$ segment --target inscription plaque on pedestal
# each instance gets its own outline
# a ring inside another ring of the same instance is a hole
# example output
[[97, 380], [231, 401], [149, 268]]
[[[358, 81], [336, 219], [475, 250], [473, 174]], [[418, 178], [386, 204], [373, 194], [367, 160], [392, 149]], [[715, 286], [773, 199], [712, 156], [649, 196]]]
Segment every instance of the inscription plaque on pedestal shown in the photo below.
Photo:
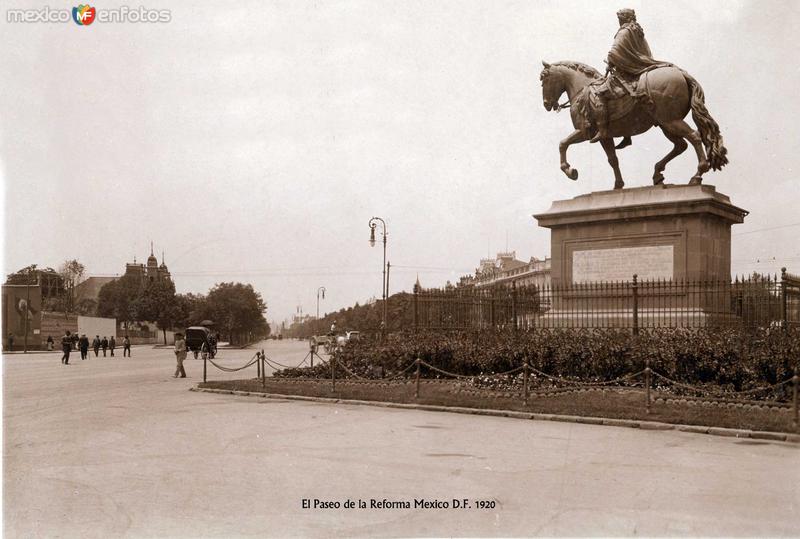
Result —
[[572, 261], [572, 282], [576, 284], [595, 282], [620, 281], [630, 281], [633, 275], [637, 274], [640, 280], [649, 280], [662, 279], [669, 280], [673, 279], [674, 255], [672, 245], [633, 247], [586, 250], [577, 250], [573, 252]]

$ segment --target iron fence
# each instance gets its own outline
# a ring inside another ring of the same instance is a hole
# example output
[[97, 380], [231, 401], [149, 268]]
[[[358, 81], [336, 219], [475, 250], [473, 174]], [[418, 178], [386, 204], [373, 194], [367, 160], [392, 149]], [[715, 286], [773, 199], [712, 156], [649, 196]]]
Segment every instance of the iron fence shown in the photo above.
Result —
[[486, 288], [456, 287], [445, 289], [415, 289], [412, 304], [414, 329], [453, 330], [499, 328], [529, 329], [534, 328], [623, 328], [637, 332], [641, 328], [684, 328], [717, 327], [774, 328], [800, 325], [800, 277], [789, 274], [783, 269], [780, 277], [755, 275], [730, 281], [674, 280], [639, 281], [634, 274], [629, 281], [545, 286], [519, 286]]

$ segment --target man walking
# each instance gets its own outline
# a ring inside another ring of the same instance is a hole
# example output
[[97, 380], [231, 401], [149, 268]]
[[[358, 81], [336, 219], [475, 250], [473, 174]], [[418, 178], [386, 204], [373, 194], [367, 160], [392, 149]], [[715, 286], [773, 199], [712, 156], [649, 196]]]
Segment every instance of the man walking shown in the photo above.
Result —
[[63, 354], [61, 360], [62, 364], [69, 365], [69, 360], [70, 354], [72, 347], [72, 339], [69, 330], [65, 330], [65, 334], [61, 340]]
[[106, 353], [109, 345], [108, 340], [106, 336], [104, 336], [101, 342], [101, 345], [103, 352], [104, 357], [106, 357]]
[[126, 353], [128, 358], [131, 356], [131, 342], [129, 336], [126, 334], [123, 339], [123, 357], [126, 357]]
[[186, 374], [183, 366], [183, 362], [186, 358], [187, 354], [187, 350], [186, 343], [181, 333], [176, 333], [175, 335], [174, 352], [176, 356], [176, 360], [177, 364], [175, 373], [172, 377], [179, 378], [177, 377], [185, 378]]
[[92, 347], [94, 351], [95, 355], [95, 357], [98, 357], [100, 347], [101, 343], [99, 336], [100, 335], [96, 335], [92, 342]]
[[88, 357], [89, 342], [88, 337], [84, 334], [82, 334], [79, 341], [79, 347], [82, 361]]
[[114, 353], [116, 345], [115, 335], [112, 335], [109, 341], [110, 356], [114, 358]]
[[11, 352], [13, 348], [14, 338], [13, 333], [9, 333], [8, 335], [6, 352], [7, 351]]

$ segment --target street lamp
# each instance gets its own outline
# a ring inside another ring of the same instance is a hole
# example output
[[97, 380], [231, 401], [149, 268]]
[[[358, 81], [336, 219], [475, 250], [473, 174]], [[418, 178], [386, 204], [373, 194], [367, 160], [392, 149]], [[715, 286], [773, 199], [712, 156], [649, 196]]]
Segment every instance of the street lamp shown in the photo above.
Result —
[[369, 222], [370, 232], [370, 246], [375, 246], [375, 230], [378, 224], [380, 223], [382, 227], [383, 251], [383, 261], [382, 272], [383, 276], [382, 285], [383, 313], [383, 322], [382, 333], [385, 332], [387, 325], [387, 305], [388, 287], [386, 255], [387, 237], [388, 235], [386, 223], [381, 217], [372, 217]]
[[28, 269], [26, 283], [26, 292], [25, 315], [25, 323], [24, 348], [23, 352], [27, 354], [28, 348], [28, 336], [29, 328], [30, 306], [30, 288], [32, 271], [32, 267], [29, 266]]
[[320, 286], [317, 290], [317, 305], [316, 316], [318, 320], [319, 318], [319, 309], [320, 291], [322, 294], [322, 299], [325, 299], [325, 294], [326, 290], [324, 286]]

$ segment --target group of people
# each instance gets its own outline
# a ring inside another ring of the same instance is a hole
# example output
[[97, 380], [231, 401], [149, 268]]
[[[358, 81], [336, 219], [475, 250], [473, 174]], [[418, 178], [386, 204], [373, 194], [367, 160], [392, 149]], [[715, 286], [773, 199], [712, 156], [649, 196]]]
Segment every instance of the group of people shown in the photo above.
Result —
[[[72, 333], [67, 329], [64, 335], [61, 339], [62, 353], [61, 363], [65, 365], [69, 365], [70, 352], [76, 348], [80, 351], [82, 361], [87, 359], [89, 354], [90, 342], [85, 333], [78, 337], [77, 333]], [[102, 348], [104, 358], [107, 357], [107, 352], [109, 349], [111, 358], [115, 356], [115, 349], [117, 345], [115, 336], [112, 335], [109, 340], [105, 335], [102, 339], [97, 334], [90, 344], [96, 357], [99, 357], [99, 352]], [[131, 357], [131, 340], [126, 334], [122, 341], [123, 347], [123, 357]], [[52, 337], [48, 336], [48, 343], [52, 343]], [[47, 349], [52, 349], [49, 345]]]
[[[184, 336], [180, 333], [175, 333], [174, 352], [176, 356], [177, 365], [174, 377], [186, 378], [186, 373], [182, 363], [186, 358], [188, 349]], [[91, 343], [96, 357], [99, 355], [99, 350], [102, 349], [105, 358], [106, 352], [109, 348], [113, 358], [116, 341], [113, 335], [110, 340], [104, 336], [101, 340], [98, 334]], [[63, 354], [60, 362], [65, 365], [69, 365], [70, 354], [73, 348], [73, 342], [75, 335], [67, 330], [61, 340]], [[90, 344], [87, 336], [83, 333], [77, 340], [82, 360], [87, 359]], [[123, 356], [130, 357], [130, 338], [126, 335], [123, 340]]]

